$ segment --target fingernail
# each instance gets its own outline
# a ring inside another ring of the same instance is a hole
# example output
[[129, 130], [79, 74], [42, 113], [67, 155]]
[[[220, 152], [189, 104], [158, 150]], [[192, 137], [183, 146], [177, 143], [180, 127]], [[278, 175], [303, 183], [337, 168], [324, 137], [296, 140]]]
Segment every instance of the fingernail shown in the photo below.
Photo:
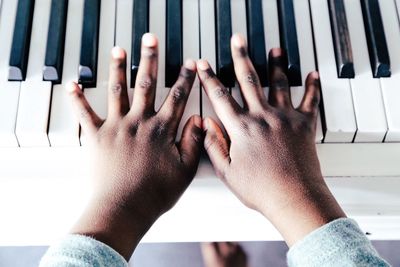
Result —
[[197, 66], [200, 70], [204, 71], [208, 69], [209, 69], [209, 65], [207, 61], [205, 60], [200, 60], [197, 62]]
[[316, 80], [319, 80], [320, 76], [319, 77], [319, 72], [318, 71], [314, 71], [311, 73], [311, 77]]
[[76, 83], [71, 81], [72, 82], [68, 82], [65, 88], [67, 92], [71, 93], [76, 91]]
[[245, 47], [246, 46], [246, 42], [243, 36], [239, 34], [234, 34], [232, 37], [232, 41], [233, 45], [237, 48]]
[[280, 48], [272, 48], [270, 52], [272, 57], [281, 57], [283, 54], [283, 50]]
[[184, 67], [187, 69], [194, 71], [196, 70], [196, 63], [195, 61], [191, 59], [187, 59], [184, 64]]
[[143, 35], [142, 40], [143, 45], [148, 47], [152, 47], [156, 46], [157, 42], [157, 40], [155, 36], [154, 35], [150, 33], [147, 33]]
[[124, 58], [125, 54], [123, 49], [121, 47], [117, 47], [117, 46], [113, 48], [111, 54], [112, 52], [112, 57], [115, 59], [120, 59]]

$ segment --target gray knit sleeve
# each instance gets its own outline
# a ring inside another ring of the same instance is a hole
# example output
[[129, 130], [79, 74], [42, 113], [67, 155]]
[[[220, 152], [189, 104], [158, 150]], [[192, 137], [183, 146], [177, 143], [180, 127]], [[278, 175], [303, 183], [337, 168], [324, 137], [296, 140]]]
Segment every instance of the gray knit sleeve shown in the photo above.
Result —
[[356, 267], [371, 266], [377, 267], [390, 266], [387, 262], [380, 257], [370, 242], [354, 220], [347, 218], [341, 218], [327, 224], [314, 231], [298, 242], [287, 252], [287, 259], [289, 267], [305, 266], [310, 267], [316, 266], [320, 267], [329, 266], [338, 266], [343, 267], [358, 266]]

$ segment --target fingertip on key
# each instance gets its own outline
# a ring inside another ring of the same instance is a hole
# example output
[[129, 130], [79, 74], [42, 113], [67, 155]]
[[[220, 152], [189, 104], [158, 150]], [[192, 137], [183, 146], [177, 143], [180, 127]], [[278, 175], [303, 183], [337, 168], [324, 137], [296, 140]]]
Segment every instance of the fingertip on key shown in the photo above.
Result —
[[147, 33], [143, 35], [142, 40], [143, 45], [147, 47], [155, 47], [157, 44], [157, 39], [155, 35], [151, 33]]
[[196, 71], [196, 62], [192, 59], [187, 59], [184, 64], [184, 67], [189, 70], [194, 71]]
[[123, 49], [120, 47], [117, 46], [113, 48], [111, 52], [113, 58], [116, 59], [121, 59], [125, 57], [125, 53], [124, 49]]
[[283, 50], [280, 48], [272, 48], [270, 52], [270, 56], [274, 58], [283, 56]]
[[315, 80], [319, 80], [320, 76], [319, 77], [319, 72], [318, 71], [314, 71], [310, 73], [311, 78]]
[[72, 82], [68, 82], [65, 88], [67, 92], [72, 93], [77, 91], [77, 87], [78, 89], [79, 87], [75, 82], [71, 81]]
[[244, 37], [240, 34], [237, 33], [232, 36], [232, 42], [234, 46], [234, 47], [239, 48], [245, 47], [246, 46], [246, 42]]
[[197, 64], [197, 68], [200, 70], [204, 71], [208, 69], [209, 69], [209, 63], [205, 60], [202, 59], [198, 61]]

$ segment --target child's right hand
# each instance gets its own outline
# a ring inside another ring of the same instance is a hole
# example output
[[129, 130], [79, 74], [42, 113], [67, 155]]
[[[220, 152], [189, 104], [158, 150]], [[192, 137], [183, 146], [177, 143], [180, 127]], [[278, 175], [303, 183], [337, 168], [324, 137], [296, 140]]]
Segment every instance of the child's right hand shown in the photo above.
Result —
[[273, 222], [290, 246], [313, 230], [335, 219], [345, 215], [328, 189], [322, 176], [314, 142], [320, 92], [318, 72], [314, 72], [309, 75], [306, 82], [306, 92], [299, 108], [295, 109], [292, 105], [290, 97], [290, 89], [285, 71], [285, 60], [280, 49], [271, 50], [269, 72], [270, 91], [268, 100], [265, 95], [247, 53], [246, 43], [243, 37], [236, 35], [232, 38], [232, 52], [237, 79], [240, 85], [245, 108], [240, 107], [216, 77], [207, 62], [201, 59], [197, 65], [200, 79], [211, 102], [229, 137], [229, 141], [225, 139], [222, 131], [216, 122], [208, 117], [203, 123], [206, 131], [205, 147], [218, 175], [245, 205], [262, 213]]

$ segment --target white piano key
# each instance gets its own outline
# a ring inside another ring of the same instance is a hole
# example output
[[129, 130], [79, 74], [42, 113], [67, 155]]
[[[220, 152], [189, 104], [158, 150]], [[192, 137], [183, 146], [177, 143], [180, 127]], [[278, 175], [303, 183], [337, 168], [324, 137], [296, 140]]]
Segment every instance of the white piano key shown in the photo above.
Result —
[[[279, 21], [278, 12], [277, 1], [263, 0], [262, 4], [263, 12], [263, 18], [265, 35], [266, 49], [267, 60], [268, 59], [269, 53], [272, 48], [280, 48], [280, 42]], [[265, 86], [264, 91], [267, 97], [269, 93], [269, 88]]]
[[[186, 0], [182, 2], [183, 20], [182, 28], [183, 36], [183, 60], [190, 58], [197, 61], [200, 57], [200, 38], [199, 13], [199, 0]], [[197, 75], [191, 92], [189, 96], [185, 111], [180, 124], [178, 133], [177, 138], [179, 139], [184, 125], [191, 116], [196, 114], [200, 116], [200, 85]]]
[[262, 5], [263, 3], [263, 18], [265, 34], [266, 48], [266, 53], [268, 57], [269, 51], [273, 48], [275, 48], [280, 47], [279, 22], [278, 16], [277, 1], [271, 0], [263, 0]]
[[350, 83], [348, 79], [339, 79], [337, 76], [335, 57], [332, 39], [328, 7], [326, 1], [316, 0], [310, 0], [312, 18], [318, 65], [321, 81], [324, 109], [325, 113], [326, 131], [324, 142], [352, 142], [357, 129], [351, 92]]
[[0, 41], [0, 146], [19, 146], [15, 134], [15, 126], [16, 122], [20, 89], [20, 82], [8, 82], [8, 67], [11, 49], [16, 12], [18, 2], [14, 0], [6, 0], [1, 3], [0, 18]]
[[[232, 34], [239, 33], [244, 36], [245, 39], [247, 39], [247, 35], [246, 4], [245, 0], [231, 0], [231, 10], [232, 30]], [[237, 80], [235, 82], [235, 87], [231, 89], [231, 93], [233, 97], [239, 104], [239, 105], [243, 107], [243, 101], [240, 90], [240, 87]]]
[[157, 88], [155, 102], [155, 109], [158, 110], [164, 101], [168, 94], [169, 90], [165, 86], [165, 77], [166, 43], [166, 0], [151, 0], [149, 9], [150, 14], [149, 25], [150, 32], [154, 33], [158, 37], [159, 43], [158, 71]]
[[132, 0], [117, 0], [116, 14], [115, 41], [115, 45], [121, 47], [126, 51], [127, 55], [127, 82], [129, 99], [130, 105], [132, 102], [133, 90], [130, 86], [130, 77], [131, 73], [130, 69], [131, 63], [131, 56], [132, 34], [132, 13], [134, 1]]
[[79, 66], [81, 38], [82, 25], [83, 21], [83, 11], [84, 1], [80, 0], [70, 0], [68, 6], [67, 25], [66, 32], [63, 74], [62, 83], [53, 86], [53, 89], [51, 105], [51, 110], [48, 135], [51, 147], [62, 146], [80, 146], [79, 135], [79, 123], [73, 110], [65, 87], [68, 82], [78, 80], [77, 66]]
[[379, 79], [374, 79], [371, 70], [367, 42], [364, 27], [360, 1], [345, 0], [345, 6], [349, 30], [349, 34], [353, 49], [353, 54], [355, 74], [355, 78], [350, 80], [352, 90], [353, 102], [357, 124], [357, 131], [354, 142], [382, 142], [387, 131], [387, 126]]
[[[215, 17], [214, 0], [201, 0], [200, 3], [200, 16], [201, 54], [201, 58], [207, 60], [214, 71], [216, 71], [216, 49], [215, 26]], [[210, 117], [216, 120], [219, 120], [210, 102], [208, 97], [203, 88], [201, 89], [202, 93], [202, 118]]]
[[[400, 142], [400, 104], [399, 106], [400, 92], [399, 88], [400, 82], [400, 51], [399, 47], [400, 41], [400, 31], [399, 22], [396, 11], [396, 5], [393, 0], [379, 1], [382, 14], [383, 24], [385, 32], [391, 63], [392, 74], [390, 78], [382, 78], [380, 79], [388, 126], [388, 131], [385, 138], [385, 142]], [[400, 12], [400, 0], [397, 0], [397, 6]]]
[[[305, 81], [307, 77], [308, 73], [316, 70], [314, 48], [312, 30], [310, 15], [309, 4], [308, 0], [295, 0], [294, 3], [294, 7], [297, 31], [299, 51], [301, 59], [300, 60], [303, 86], [291, 87], [291, 97], [293, 105], [296, 109], [299, 105], [304, 95], [305, 89]], [[317, 119], [316, 142], [319, 143], [322, 141], [323, 137], [321, 118], [320, 113]]]
[[[101, 2], [100, 26], [98, 59], [97, 88], [84, 88], [84, 94], [93, 109], [98, 115], [101, 118], [106, 119], [108, 108], [107, 104], [108, 86], [110, 55], [111, 50], [114, 45], [115, 23], [115, 15], [116, 5], [115, 0], [110, 0]], [[84, 133], [81, 136], [81, 142], [83, 145], [87, 142]]]
[[51, 0], [36, 0], [35, 6], [30, 46], [30, 50], [26, 81], [22, 82], [19, 101], [16, 129], [16, 133], [20, 146], [49, 146], [49, 142], [47, 133], [52, 85], [51, 82], [44, 82], [42, 79], [42, 71], [45, 58], [47, 35], [47, 30], [49, 23]]

